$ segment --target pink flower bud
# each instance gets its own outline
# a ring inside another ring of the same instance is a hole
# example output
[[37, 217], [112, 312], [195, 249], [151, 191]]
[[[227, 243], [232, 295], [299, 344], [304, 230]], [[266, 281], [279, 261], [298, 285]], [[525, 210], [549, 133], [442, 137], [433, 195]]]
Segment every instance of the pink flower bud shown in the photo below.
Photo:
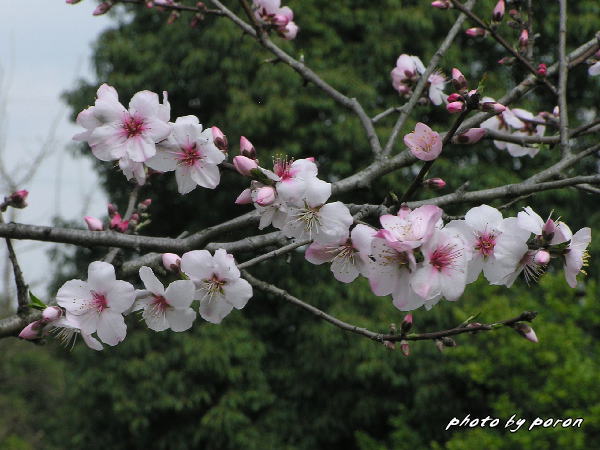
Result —
[[41, 336], [43, 322], [39, 320], [34, 322], [33, 322], [28, 325], [20, 332], [18, 336], [23, 339], [30, 340], [39, 339]]
[[547, 72], [547, 65], [543, 63], [541, 63], [538, 65], [537, 74], [541, 76], [546, 76]]
[[523, 49], [527, 48], [529, 40], [528, 31], [527, 29], [523, 29], [521, 32], [519, 39], [519, 44], [522, 49]]
[[113, 5], [111, 2], [106, 1], [101, 3], [100, 3], [93, 12], [94, 17], [95, 16], [102, 15], [106, 13], [111, 9]]
[[57, 320], [62, 316], [63, 312], [61, 308], [57, 306], [51, 306], [46, 308], [45, 308], [42, 313], [42, 319], [45, 323]]
[[103, 224], [101, 220], [91, 216], [85, 216], [84, 219], [86, 223], [89, 230], [92, 231], [102, 231], [103, 229]]
[[452, 81], [455, 88], [458, 92], [464, 91], [467, 87], [467, 81], [463, 74], [456, 68], [452, 68]]
[[462, 96], [460, 94], [456, 93], [451, 93], [447, 98], [447, 102], [450, 103], [462, 100]]
[[413, 315], [411, 314], [406, 314], [404, 318], [403, 319], [401, 326], [401, 332], [404, 334], [408, 332], [412, 328], [413, 324]]
[[314, 157], [310, 156], [312, 157], [309, 157], [305, 158], [306, 160], [314, 163], [316, 161]]
[[488, 112], [493, 112], [498, 114], [506, 110], [506, 107], [496, 102], [483, 102], [480, 106], [483, 111]]
[[162, 256], [162, 263], [166, 270], [174, 272], [179, 272], [181, 264], [181, 259], [178, 255], [171, 253], [163, 253]]
[[423, 185], [433, 189], [442, 189], [446, 186], [446, 182], [443, 179], [439, 178], [432, 178], [424, 180]]
[[548, 264], [550, 260], [550, 254], [548, 251], [544, 250], [540, 250], [535, 254], [534, 258], [534, 262], [540, 265], [544, 265], [544, 266]]
[[26, 208], [27, 204], [26, 200], [28, 195], [28, 190], [20, 190], [13, 193], [9, 196], [4, 198], [4, 204], [2, 207], [2, 211], [6, 210], [9, 205], [14, 208], [21, 209]]
[[253, 145], [246, 137], [242, 136], [240, 138], [240, 153], [241, 155], [254, 160], [256, 159], [256, 151]]
[[549, 218], [545, 223], [543, 227], [542, 228], [542, 235], [548, 239], [551, 239], [554, 234], [555, 233], [557, 228], [556, 224], [553, 220]]
[[498, 64], [511, 66], [515, 61], [515, 58], [513, 57], [504, 57], [499, 60], [498, 59]]
[[287, 40], [294, 40], [299, 30], [299, 27], [292, 21], [290, 21], [284, 28], [280, 28], [279, 31], [282, 37]]
[[111, 218], [116, 214], [118, 214], [118, 210], [117, 208], [114, 204], [110, 203], [107, 206], [107, 207], [108, 216]]
[[458, 144], [473, 144], [479, 142], [487, 133], [486, 129], [482, 128], [472, 128], [459, 135], [453, 137], [452, 142]]
[[245, 190], [241, 192], [239, 196], [236, 198], [235, 203], [239, 205], [248, 204], [252, 203], [251, 189], [245, 189]]
[[228, 149], [228, 143], [227, 138], [219, 128], [215, 126], [214, 126], [210, 129], [212, 130], [213, 140], [216, 147], [224, 153], [227, 153]]
[[431, 6], [440, 9], [447, 9], [452, 7], [452, 4], [447, 0], [436, 0], [431, 3]]
[[559, 106], [555, 106], [553, 109], [552, 114], [556, 117], [558, 118], [559, 116], [560, 110]]
[[456, 102], [452, 102], [447, 105], [446, 108], [448, 112], [452, 114], [461, 112], [464, 110], [465, 106], [463, 102], [457, 101]]
[[116, 231], [124, 232], [128, 230], [129, 225], [129, 221], [123, 220], [122, 219], [121, 214], [117, 213], [111, 218], [110, 224], [110, 228]]
[[410, 355], [410, 347], [408, 341], [405, 340], [401, 340], [400, 343], [400, 348], [403, 355], [407, 357]]
[[250, 176], [252, 170], [258, 168], [257, 162], [253, 159], [247, 158], [249, 157], [239, 155], [233, 158], [233, 164], [238, 172], [239, 173], [244, 176]]
[[466, 34], [471, 37], [482, 37], [486, 35], [487, 31], [483, 28], [473, 27], [475, 28], [470, 28], [465, 31]]
[[504, 16], [505, 12], [505, 1], [503, 0], [499, 0], [495, 7], [493, 11], [492, 17], [494, 21], [499, 22], [501, 21]]
[[148, 208], [151, 204], [152, 203], [152, 199], [150, 198], [148, 198], [139, 203], [140, 208], [144, 209]]
[[518, 322], [513, 326], [516, 331], [525, 338], [530, 341], [534, 343], [538, 343], [539, 342], [535, 332], [532, 327], [527, 324], [522, 322]]
[[279, 27], [285, 27], [290, 21], [290, 20], [286, 15], [280, 14], [276, 14], [272, 17], [271, 21], [272, 19], [273, 24]]
[[82, 0], [66, 0], [64, 1], [68, 4], [76, 4], [80, 2]]
[[255, 202], [260, 206], [268, 206], [272, 204], [275, 200], [276, 196], [276, 192], [274, 187], [270, 186], [265, 186], [256, 190], [255, 197]]
[[387, 349], [391, 350], [395, 350], [395, 342], [386, 340], [385, 341], [384, 339], [383, 344]]
[[130, 218], [129, 222], [135, 224], [139, 223], [140, 217], [141, 216], [137, 213], [133, 213]]

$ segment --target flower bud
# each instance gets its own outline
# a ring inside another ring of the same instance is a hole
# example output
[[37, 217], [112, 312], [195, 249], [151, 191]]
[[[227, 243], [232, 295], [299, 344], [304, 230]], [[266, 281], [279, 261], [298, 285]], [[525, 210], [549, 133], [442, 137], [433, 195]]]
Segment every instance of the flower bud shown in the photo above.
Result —
[[486, 35], [487, 31], [483, 28], [473, 27], [475, 28], [470, 28], [465, 31], [466, 34], [471, 37], [482, 37]]
[[480, 141], [487, 133], [486, 129], [482, 128], [471, 128], [465, 132], [452, 138], [452, 142], [458, 144], [474, 144]]
[[492, 17], [494, 21], [499, 22], [503, 19], [505, 12], [505, 1], [503, 0], [499, 0], [495, 7], [493, 11]]
[[548, 251], [544, 250], [540, 250], [535, 254], [534, 258], [534, 262], [537, 264], [542, 265], [544, 266], [548, 264], [550, 260], [550, 254]]
[[102, 15], [106, 13], [111, 9], [113, 5], [112, 2], [107, 1], [103, 1], [105, 2], [100, 3], [93, 12], [94, 17], [95, 16]]
[[20, 332], [18, 336], [23, 339], [30, 340], [39, 339], [41, 336], [43, 322], [39, 320], [33, 322], [28, 325]]
[[254, 160], [256, 159], [256, 151], [253, 145], [246, 137], [242, 136], [241, 135], [240, 142], [240, 153], [241, 155], [251, 159]]
[[522, 322], [519, 322], [512, 326], [519, 334], [528, 340], [534, 343], [538, 343], [539, 342], [535, 332], [532, 327], [527, 324]]
[[181, 264], [181, 259], [178, 255], [171, 253], [163, 253], [162, 256], [162, 263], [166, 270], [174, 272], [179, 272]]
[[228, 143], [226, 135], [218, 128], [218, 127], [214, 126], [211, 128], [213, 137], [213, 141], [216, 147], [224, 153], [227, 153], [228, 149]]
[[547, 72], [547, 65], [543, 63], [541, 63], [538, 65], [537, 74], [541, 76], [546, 76]]
[[111, 218], [110, 224], [110, 228], [116, 231], [124, 232], [128, 230], [129, 225], [129, 221], [123, 220], [122, 219], [121, 214], [117, 213]]
[[496, 102], [484, 102], [480, 104], [482, 111], [489, 112], [493, 112], [497, 114], [498, 114], [506, 110], [506, 107]]
[[515, 57], [510, 57], [506, 56], [508, 57], [504, 57], [499, 60], [498, 59], [498, 64], [510, 66], [511, 65], [515, 62]]
[[452, 4], [447, 0], [436, 0], [431, 3], [431, 6], [440, 9], [447, 9], [452, 7]]
[[252, 170], [258, 168], [257, 162], [253, 159], [247, 158], [249, 157], [239, 155], [239, 156], [234, 157], [233, 162], [234, 167], [241, 175], [246, 176], [250, 176]]
[[275, 14], [271, 19], [274, 25], [278, 27], [285, 27], [290, 21], [289, 17], [285, 15], [281, 14]]
[[138, 204], [138, 209], [142, 211], [144, 211], [151, 205], [152, 201], [152, 199], [151, 198], [147, 198]]
[[529, 39], [528, 31], [527, 29], [523, 29], [521, 32], [519, 39], [519, 44], [521, 48], [522, 49], [526, 49], [528, 45]]
[[430, 188], [435, 189], [442, 189], [446, 186], [446, 182], [443, 179], [439, 178], [431, 178], [423, 181], [423, 185]]
[[452, 82], [456, 90], [459, 92], [466, 90], [468, 86], [467, 81], [463, 74], [456, 68], [452, 68]]
[[284, 28], [280, 28], [279, 30], [280, 34], [284, 39], [289, 40], [293, 40], [296, 36], [299, 30], [299, 27], [292, 21], [290, 21]]
[[70, 4], [76, 4], [80, 2], [82, 0], [65, 0], [65, 3]]
[[401, 340], [400, 343], [400, 348], [403, 355], [407, 357], [410, 355], [410, 347], [408, 341], [405, 340]]
[[395, 350], [395, 342], [386, 340], [385, 341], [384, 339], [383, 344], [387, 349], [391, 350]]
[[276, 196], [276, 192], [274, 187], [270, 186], [265, 186], [256, 190], [255, 195], [255, 202], [260, 206], [268, 206], [272, 204], [275, 200]]
[[252, 202], [251, 190], [248, 188], [241, 192], [239, 196], [236, 199], [234, 203], [240, 205], [253, 203]]
[[45, 323], [57, 320], [62, 316], [63, 312], [61, 308], [57, 306], [50, 306], [46, 308], [45, 308], [42, 313], [42, 319]]
[[115, 214], [118, 214], [118, 210], [116, 206], [114, 204], [110, 203], [107, 206], [108, 215], [111, 219]]
[[446, 108], [448, 112], [452, 114], [462, 112], [465, 108], [465, 106], [463, 102], [457, 101], [456, 102], [452, 102], [447, 105]]
[[26, 200], [28, 195], [28, 190], [20, 190], [13, 193], [9, 196], [4, 198], [4, 204], [1, 211], [6, 211], [7, 207], [10, 206], [14, 208], [21, 209], [26, 208], [27, 204]]
[[91, 216], [86, 216], [85, 215], [84, 220], [86, 222], [87, 226], [90, 231], [102, 231], [103, 229], [103, 224], [101, 220]]
[[447, 98], [447, 102], [450, 103], [462, 100], [462, 96], [460, 94], [456, 93], [451, 93]]
[[140, 220], [140, 215], [136, 212], [131, 215], [129, 222], [133, 224], [138, 224]]
[[406, 334], [412, 328], [413, 322], [413, 315], [409, 313], [410, 314], [406, 314], [402, 322], [401, 327], [401, 332], [402, 334]]

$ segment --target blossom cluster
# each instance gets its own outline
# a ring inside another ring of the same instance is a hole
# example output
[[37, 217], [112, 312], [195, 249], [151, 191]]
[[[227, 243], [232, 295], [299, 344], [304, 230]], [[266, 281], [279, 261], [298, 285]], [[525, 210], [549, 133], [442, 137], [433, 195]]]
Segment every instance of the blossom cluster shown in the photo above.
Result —
[[519, 275], [523, 274], [528, 282], [535, 280], [544, 272], [554, 258], [562, 261], [567, 282], [573, 288], [576, 284], [576, 276], [585, 264], [587, 257], [586, 249], [591, 239], [591, 229], [584, 228], [573, 234], [565, 223], [550, 218], [545, 221], [529, 207], [514, 217], [503, 218], [501, 212], [491, 206], [483, 205], [470, 209], [463, 219], [442, 223], [442, 209], [433, 205], [426, 205], [412, 210], [405, 206], [395, 215], [386, 214], [380, 217], [381, 228], [377, 229], [363, 224], [356, 225], [352, 230], [349, 238], [330, 244], [312, 243], [305, 252], [306, 259], [313, 264], [330, 263], [335, 278], [348, 284], [361, 275], [368, 278], [372, 292], [378, 296], [392, 295], [394, 305], [403, 312], [424, 306], [429, 309], [443, 298], [450, 301], [456, 300], [462, 295], [466, 285], [477, 280], [482, 272], [490, 284], [511, 286]]
[[291, 40], [295, 38], [299, 30], [299, 28], [293, 20], [294, 16], [292, 9], [287, 6], [281, 7], [281, 0], [254, 0], [253, 5], [254, 13], [257, 20], [261, 23], [265, 25], [273, 26], [274, 28], [280, 36], [287, 40]]
[[[410, 97], [417, 82], [426, 69], [419, 57], [406, 54], [401, 54], [396, 61], [396, 66], [391, 70], [392, 85], [402, 97]], [[441, 105], [444, 101], [445, 95], [443, 91], [446, 83], [446, 78], [441, 71], [436, 71], [428, 76], [428, 96], [431, 103], [437, 106]]]
[[87, 280], [69, 280], [56, 293], [56, 306], [45, 307], [41, 319], [30, 324], [20, 332], [20, 337], [27, 339], [38, 339], [50, 333], [54, 334], [65, 343], [71, 343], [77, 335], [81, 335], [85, 343], [94, 350], [102, 350], [102, 343], [113, 346], [124, 340], [127, 330], [124, 316], [136, 311], [142, 311], [142, 316], [148, 327], [156, 332], [170, 329], [176, 332], [189, 330], [196, 318], [196, 312], [191, 306], [194, 301], [199, 301], [199, 315], [206, 321], [218, 324], [235, 308], [240, 309], [244, 307], [253, 294], [251, 285], [241, 277], [232, 255], [219, 248], [212, 256], [207, 250], [196, 250], [185, 253], [181, 258], [177, 257], [177, 271], [183, 279], [171, 282], [166, 288], [158, 279], [151, 268], [144, 266], [140, 268], [139, 275], [145, 287], [137, 291], [131, 283], [116, 279], [114, 267], [109, 263], [96, 261], [89, 264]]
[[74, 136], [74, 140], [87, 142], [95, 157], [103, 161], [116, 161], [128, 180], [134, 178], [140, 186], [145, 183], [148, 168], [161, 172], [175, 171], [178, 189], [181, 194], [186, 194], [198, 186], [213, 189], [220, 183], [220, 172], [218, 166], [225, 158], [224, 153], [217, 147], [216, 142], [223, 142], [224, 135], [216, 126], [204, 130], [197, 117], [191, 115], [177, 118], [174, 123], [170, 121], [170, 106], [166, 92], [163, 92], [163, 100], [161, 104], [158, 94], [148, 91], [137, 92], [132, 98], [127, 109], [119, 102], [117, 91], [111, 86], [104, 84], [98, 89], [95, 104], [80, 112], [75, 122], [86, 130]]
[[331, 184], [318, 178], [318, 168], [313, 158], [292, 160], [282, 157], [273, 160], [273, 170], [260, 167], [257, 160], [239, 154], [233, 161], [236, 168], [241, 174], [252, 178], [250, 187], [242, 192], [235, 201], [239, 204], [253, 204], [260, 214], [259, 230], [271, 225], [281, 230], [287, 237], [302, 240], [312, 240], [317, 243], [327, 244], [346, 239], [349, 235], [349, 229], [353, 222], [349, 209], [340, 201], [327, 203], [332, 193]]

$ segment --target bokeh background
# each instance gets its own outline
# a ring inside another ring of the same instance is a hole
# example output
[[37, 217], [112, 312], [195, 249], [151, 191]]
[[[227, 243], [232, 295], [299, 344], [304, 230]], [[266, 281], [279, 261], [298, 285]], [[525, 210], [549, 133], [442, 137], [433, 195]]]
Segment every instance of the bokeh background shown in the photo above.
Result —
[[[481, 322], [507, 318], [526, 310], [540, 311], [533, 325], [541, 343], [533, 345], [509, 329], [457, 338], [458, 346], [440, 353], [431, 342], [414, 343], [409, 357], [333, 327], [286, 303], [258, 292], [244, 310], [232, 313], [219, 327], [198, 320], [189, 333], [150, 332], [133, 316], [128, 321], [128, 337], [120, 346], [96, 353], [79, 344], [69, 351], [51, 342], [39, 346], [13, 339], [0, 340], [0, 446], [9, 449], [149, 449], [453, 449], [587, 449], [600, 447], [599, 362], [600, 306], [597, 297], [599, 246], [594, 240], [587, 274], [575, 290], [568, 287], [559, 266], [542, 277], [539, 283], [528, 287], [522, 279], [511, 289], [487, 286], [482, 280], [470, 286], [457, 303], [442, 302], [432, 310], [414, 312], [417, 332], [455, 326], [471, 314], [480, 313]], [[281, 152], [297, 157], [316, 156], [323, 178], [333, 182], [368, 164], [371, 155], [358, 120], [282, 64], [269, 63], [270, 56], [229, 22], [210, 17], [192, 30], [185, 15], [172, 26], [158, 10], [119, 7], [103, 18], [77, 17], [80, 21], [103, 20], [102, 31], [92, 45], [92, 70], [66, 86], [63, 99], [73, 117], [94, 100], [96, 87], [104, 81], [116, 87], [124, 102], [138, 90], [169, 91], [173, 117], [194, 113], [205, 126], [218, 125], [228, 136], [234, 153], [240, 134], [254, 142], [262, 162]], [[277, 42], [346, 94], [357, 97], [371, 115], [401, 102], [390, 83], [389, 73], [400, 53], [416, 54], [425, 61], [433, 54], [455, 17], [455, 12], [431, 9], [429, 2], [396, 0], [329, 2], [321, 0], [289, 0], [301, 30], [295, 42]], [[374, 297], [363, 278], [348, 286], [335, 282], [327, 267], [311, 266], [300, 253], [255, 268], [253, 272], [340, 318], [373, 329], [385, 330], [403, 318], [387, 298]], [[236, 174], [226, 173], [217, 192], [198, 189], [183, 197], [177, 194], [173, 175], [154, 176], [143, 195], [152, 198], [150, 234], [175, 236], [184, 230], [197, 230], [247, 211], [232, 203], [244, 184]], [[558, 147], [546, 147], [534, 158], [513, 159], [486, 140], [475, 146], [450, 148], [431, 171], [455, 188], [468, 180], [473, 190], [520, 180], [559, 159]], [[474, 82], [487, 73], [486, 94], [496, 98], [523, 76], [518, 67], [497, 65], [504, 52], [490, 41], [474, 40], [461, 35], [439, 65], [447, 73], [456, 65]], [[553, 210], [575, 230], [587, 225], [598, 231], [598, 197], [575, 189], [536, 194], [505, 212], [511, 214], [530, 204], [544, 217]], [[581, 429], [546, 428], [512, 433], [500, 428], [444, 429], [451, 417], [509, 417], [514, 414], [525, 419], [584, 417]], [[106, 197], [123, 208], [131, 187], [112, 165], [95, 161], [86, 147], [63, 146], [55, 151], [90, 164], [95, 189], [109, 192], [93, 202], [102, 211]], [[83, 276], [88, 262], [102, 257], [103, 251], [52, 246], [50, 264], [45, 266], [48, 299], [66, 279]], [[600, 78], [589, 78], [585, 63], [569, 76], [570, 121], [574, 127], [596, 116], [600, 97]], [[558, 15], [556, 2], [535, 2], [536, 62], [555, 61]], [[590, 40], [600, 27], [600, 6], [596, 0], [569, 2], [569, 49]], [[412, 168], [376, 180], [370, 189], [343, 197], [348, 202], [377, 201], [390, 191], [400, 192], [410, 183]], [[416, 121], [428, 122], [437, 130], [447, 129], [450, 119], [443, 108], [417, 107], [404, 132], [412, 130]], [[517, 104], [534, 112], [553, 110], [555, 99], [539, 88]], [[81, 217], [54, 214], [54, 222], [81, 227]], [[592, 157], [575, 168], [581, 173], [597, 173], [597, 162]], [[391, 116], [377, 125], [383, 139], [389, 134], [394, 121]], [[58, 20], [45, 24], [48, 35], [66, 33]], [[476, 10], [486, 17], [492, 12], [493, 1], [479, 1]], [[68, 5], [54, 1], [52, 18], [67, 14]], [[504, 25], [502, 31], [512, 43], [517, 41], [518, 32]], [[73, 7], [90, 15], [95, 3], [89, 1]], [[447, 208], [448, 214], [463, 214], [468, 204]], [[251, 228], [225, 237], [232, 240], [256, 231]], [[69, 181], [80, 175], [69, 170], [60, 175]], [[594, 135], [580, 141], [582, 146], [596, 142]], [[65, 69], [64, 77], [72, 81], [74, 73]]]

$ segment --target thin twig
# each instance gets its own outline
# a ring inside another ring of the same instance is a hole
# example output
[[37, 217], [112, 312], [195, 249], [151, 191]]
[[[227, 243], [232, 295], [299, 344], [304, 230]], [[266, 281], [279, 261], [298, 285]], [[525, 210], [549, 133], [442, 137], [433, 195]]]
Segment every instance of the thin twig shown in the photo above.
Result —
[[559, 0], [560, 7], [559, 26], [559, 87], [558, 91], [560, 143], [562, 157], [566, 157], [570, 154], [568, 126], [567, 91], [568, 67], [568, 63], [566, 51], [567, 13], [567, 9], [566, 0]]

